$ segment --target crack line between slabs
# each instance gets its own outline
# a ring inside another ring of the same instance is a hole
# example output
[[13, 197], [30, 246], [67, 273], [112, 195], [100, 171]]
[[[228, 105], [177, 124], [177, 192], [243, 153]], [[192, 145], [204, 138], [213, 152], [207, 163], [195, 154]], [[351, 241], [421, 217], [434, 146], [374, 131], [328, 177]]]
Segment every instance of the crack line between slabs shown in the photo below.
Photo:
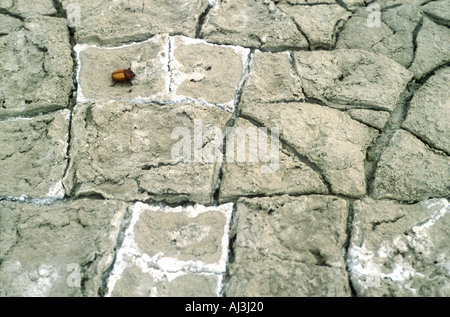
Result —
[[406, 127], [401, 126], [403, 127], [400, 128], [406, 131], [412, 135], [420, 141], [427, 147], [436, 154], [441, 155], [448, 157], [450, 156], [450, 153], [449, 153], [444, 149], [439, 148], [435, 146], [421, 136], [417, 135], [417, 134]]
[[367, 156], [365, 161], [366, 165], [366, 176], [367, 192], [370, 197], [372, 192], [371, 189], [379, 162], [382, 155], [388, 147], [394, 134], [401, 129], [409, 132], [427, 146], [431, 149], [447, 155], [449, 154], [431, 145], [422, 138], [402, 127], [402, 126], [408, 115], [411, 105], [412, 100], [415, 94], [437, 70], [447, 65], [441, 65], [424, 76], [420, 79], [412, 78], [407, 84], [399, 99], [399, 101], [391, 113], [388, 121], [377, 138], [372, 146], [367, 150]]
[[200, 39], [201, 37], [201, 32], [207, 16], [210, 11], [214, 5], [216, 1], [214, 0], [209, 0], [208, 6], [206, 8], [200, 15], [196, 26], [195, 34], [195, 38]]
[[[320, 168], [305, 155], [303, 155], [296, 150], [294, 146], [280, 136], [280, 141], [282, 148], [289, 152], [293, 155], [303, 163], [313, 170], [319, 177], [322, 182], [327, 188], [328, 194], [333, 194], [331, 184], [324, 174]], [[242, 115], [241, 118], [248, 121], [254, 125], [259, 128], [264, 126], [262, 123], [252, 117], [246, 115]]]
[[128, 205], [123, 216], [122, 217], [116, 237], [116, 241], [114, 247], [113, 258], [110, 264], [101, 274], [100, 287], [99, 285], [98, 294], [99, 296], [104, 297], [108, 292], [108, 286], [109, 278], [116, 263], [118, 253], [122, 246], [125, 238], [125, 234], [131, 222], [132, 211], [130, 205]]
[[233, 127], [235, 123], [236, 119], [240, 117], [240, 110], [239, 105], [241, 101], [241, 98], [244, 87], [248, 79], [249, 74], [251, 65], [255, 50], [251, 49], [248, 54], [244, 63], [243, 71], [241, 79], [238, 86], [236, 90], [234, 101], [234, 109], [233, 113], [231, 117], [225, 125], [226, 131], [223, 138], [222, 143], [222, 160], [221, 164], [219, 168], [218, 175], [216, 182], [214, 186], [212, 195], [214, 203], [214, 205], [219, 205], [219, 201], [220, 191], [223, 175], [223, 168], [225, 160], [226, 150], [226, 141], [228, 137], [229, 133], [229, 128]]
[[345, 264], [345, 268], [347, 272], [348, 278], [348, 282], [352, 297], [356, 297], [357, 293], [351, 279], [351, 271], [349, 263], [350, 263], [349, 258], [349, 252], [353, 230], [353, 224], [355, 212], [354, 211], [354, 203], [357, 199], [350, 199], [352, 200], [348, 200], [349, 205], [347, 221], [346, 232], [347, 237], [343, 247], [343, 256]]
[[412, 35], [413, 41], [412, 39], [413, 45], [413, 57], [411, 60], [411, 61], [408, 66], [404, 67], [407, 69], [410, 69], [416, 59], [416, 55], [418, 46], [417, 39], [420, 32], [424, 23], [424, 17], [423, 14], [418, 23], [414, 29]]

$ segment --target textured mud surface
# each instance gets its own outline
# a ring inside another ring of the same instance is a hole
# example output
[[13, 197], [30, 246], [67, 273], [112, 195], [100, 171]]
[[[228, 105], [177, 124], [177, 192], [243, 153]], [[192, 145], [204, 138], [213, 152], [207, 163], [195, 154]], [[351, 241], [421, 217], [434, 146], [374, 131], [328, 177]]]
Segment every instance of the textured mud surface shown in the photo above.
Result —
[[[0, 258], [0, 296], [437, 296], [450, 297], [450, 156], [450, 3], [444, 0], [173, 0], [33, 0], [0, 0]], [[129, 68], [137, 75], [129, 82], [112, 83], [111, 72]]]

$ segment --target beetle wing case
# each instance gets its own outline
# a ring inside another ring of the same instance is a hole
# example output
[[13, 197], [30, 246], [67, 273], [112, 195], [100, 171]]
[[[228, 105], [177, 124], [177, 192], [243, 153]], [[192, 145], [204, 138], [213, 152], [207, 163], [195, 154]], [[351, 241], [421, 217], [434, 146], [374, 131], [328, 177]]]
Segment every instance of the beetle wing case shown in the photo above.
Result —
[[121, 69], [121, 70], [114, 71], [112, 74], [112, 80], [116, 82], [121, 82], [127, 79], [126, 75], [125, 74], [125, 69]]
[[114, 82], [113, 87], [115, 83], [119, 82], [123, 82], [128, 81], [131, 85], [131, 79], [135, 77], [134, 71], [133, 73], [130, 68], [126, 69], [123, 69], [117, 70], [113, 72], [111, 77]]

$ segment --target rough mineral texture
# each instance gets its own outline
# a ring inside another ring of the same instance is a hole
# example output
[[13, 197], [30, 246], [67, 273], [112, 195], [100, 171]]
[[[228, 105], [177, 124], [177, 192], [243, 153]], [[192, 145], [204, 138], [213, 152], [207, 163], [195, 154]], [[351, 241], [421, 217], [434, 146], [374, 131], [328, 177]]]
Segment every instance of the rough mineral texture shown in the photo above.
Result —
[[252, 103], [262, 103], [282, 101], [292, 101], [304, 99], [301, 83], [292, 66], [292, 57], [288, 52], [278, 53], [265, 53], [257, 50], [253, 55], [250, 65], [250, 71], [242, 92], [241, 101], [243, 104]]
[[423, 24], [417, 36], [416, 43], [417, 41], [417, 48], [415, 54], [415, 58], [410, 68], [410, 69], [414, 74], [416, 78], [422, 78], [435, 69], [445, 64], [450, 62], [450, 42], [448, 41], [442, 40], [450, 37], [450, 29], [445, 26], [437, 24], [425, 17], [423, 20]]
[[26, 203], [0, 202], [0, 239], [1, 243], [0, 256], [0, 296], [24, 296], [28, 297], [55, 296], [97, 296], [101, 281], [101, 273], [112, 263], [114, 249], [122, 218], [126, 209], [126, 204], [117, 201], [87, 200], [83, 199], [69, 202], [59, 202], [52, 205], [46, 205], [38, 206]]
[[230, 266], [230, 278], [226, 283], [225, 289], [227, 296], [349, 296], [350, 292], [344, 260], [341, 252], [346, 239], [346, 227], [348, 208], [348, 204], [345, 200], [328, 196], [313, 196], [295, 197], [287, 196], [268, 198], [240, 199], [237, 204], [237, 212], [233, 230], [236, 235], [233, 247], [234, 251], [234, 259]]
[[2, 0], [0, 3], [0, 9], [5, 11], [9, 14], [26, 18], [39, 16], [46, 15], [56, 15], [56, 9], [54, 6], [54, 1], [50, 0], [37, 0], [33, 1], [33, 5], [30, 5], [29, 1], [25, 0]]
[[[381, 16], [380, 26], [371, 26], [367, 21], [371, 12], [364, 9], [358, 10], [347, 22], [345, 27], [339, 35], [339, 39], [336, 46], [337, 49], [360, 49], [375, 53], [389, 57], [400, 64], [405, 67], [409, 67], [414, 59], [414, 32], [421, 20], [422, 15], [419, 8], [410, 4], [408, 2], [385, 10]], [[365, 36], [359, 36], [362, 31]]]
[[208, 0], [150, 0], [112, 1], [106, 2], [102, 0], [79, 0], [75, 2], [71, 0], [62, 0], [64, 9], [73, 17], [73, 26], [75, 30], [75, 38], [78, 43], [98, 43], [112, 45], [123, 44], [124, 42], [143, 41], [154, 35], [164, 33], [179, 34], [194, 37], [196, 33], [197, 24], [201, 14], [205, 11], [208, 5]]
[[403, 201], [416, 201], [423, 200], [434, 197], [448, 197], [450, 194], [450, 158], [443, 153], [434, 151], [425, 144], [408, 132], [400, 130], [395, 133], [386, 150], [382, 155], [378, 164], [378, 168], [375, 174], [375, 179], [372, 185], [374, 197], [381, 199], [386, 198], [397, 199]]
[[352, 226], [352, 237], [350, 242], [348, 262], [352, 284], [359, 296], [419, 296], [450, 296], [450, 282], [448, 272], [448, 265], [450, 261], [450, 254], [448, 246], [448, 230], [450, 223], [450, 205], [446, 199], [436, 199], [425, 201], [412, 205], [406, 205], [390, 201], [375, 201], [371, 199], [354, 202], [354, 218]]
[[111, 297], [217, 297], [217, 285], [219, 281], [219, 277], [215, 274], [203, 273], [198, 274], [192, 273], [181, 273], [167, 276], [163, 273], [156, 270], [149, 269], [144, 271], [136, 264], [125, 269], [120, 280], [117, 281], [114, 288], [110, 294]]
[[[348, 9], [351, 10], [355, 10], [361, 7], [363, 7], [371, 3], [376, 1], [372, 0], [344, 0], [340, 1], [336, 0], [331, 2], [344, 3], [340, 5], [342, 5]], [[392, 2], [392, 0], [382, 0], [379, 2], [386, 1]], [[310, 1], [306, 1], [304, 2], [308, 2]], [[403, 0], [398, 0], [401, 1]], [[417, 0], [412, 0], [415, 1]], [[318, 1], [321, 2], [323, 1]]]
[[[227, 136], [227, 151], [234, 149], [232, 156], [232, 161], [228, 158], [224, 164], [222, 181], [220, 189], [220, 199], [224, 201], [236, 199], [241, 196], [284, 194], [327, 193], [328, 189], [321, 179], [320, 174], [298, 158], [295, 154], [285, 150], [277, 153], [271, 152], [271, 146], [275, 146], [276, 141], [272, 142], [272, 134], [268, 135], [271, 129], [260, 130], [245, 119], [238, 118], [234, 126], [234, 131]], [[244, 143], [246, 136], [253, 138], [256, 136], [257, 141], [249, 142], [246, 148]], [[261, 159], [267, 153], [267, 158]], [[243, 155], [243, 160], [237, 155]], [[257, 158], [252, 160], [253, 157]]]
[[204, 263], [214, 263], [219, 262], [223, 250], [220, 246], [227, 219], [226, 215], [222, 212], [213, 208], [196, 211], [194, 208], [179, 209], [147, 208], [144, 205], [145, 212], [142, 213], [134, 226], [134, 239], [138, 249], [151, 257], [163, 252], [164, 256], [175, 258], [182, 261], [200, 261]]
[[305, 95], [322, 101], [331, 106], [342, 108], [369, 108], [392, 111], [399, 100], [400, 96], [411, 77], [411, 73], [390, 59], [383, 56], [358, 50], [337, 50], [331, 52], [327, 51], [299, 52], [294, 53], [296, 68], [301, 80]]
[[19, 18], [10, 16], [5, 14], [0, 14], [1, 19], [0, 20], [0, 33], [4, 35], [15, 31], [19, 31], [22, 27], [23, 26], [23, 22]]
[[448, 119], [450, 116], [450, 91], [448, 84], [450, 81], [450, 69], [449, 67], [440, 70], [425, 83], [415, 94], [410, 107], [407, 118], [403, 123], [403, 127], [425, 140], [437, 148], [446, 152], [447, 154], [450, 153], [450, 123]]
[[202, 28], [201, 37], [209, 41], [222, 44], [233, 44], [248, 47], [269, 49], [278, 47], [287, 48], [307, 48], [308, 44], [307, 40], [290, 17], [277, 8], [272, 1], [256, 0], [227, 0], [225, 1], [217, 1], [210, 11]]
[[336, 30], [340, 24], [344, 23], [351, 14], [341, 6], [337, 4], [332, 4], [302, 5], [286, 5], [280, 4], [280, 9], [288, 15], [294, 18], [294, 20], [299, 27], [304, 33], [309, 43], [311, 49], [328, 49], [334, 46], [336, 38]]
[[441, 0], [440, 1], [436, 1], [430, 2], [426, 4], [422, 7], [422, 10], [430, 16], [441, 23], [447, 25], [445, 26], [450, 26], [450, 4], [447, 2], [449, 1]]
[[[386, 0], [370, 1], [370, 0], [366, 2], [373, 2], [380, 5], [381, 9], [385, 9], [391, 7], [397, 6], [405, 3], [405, 1], [403, 0]], [[410, 0], [406, 3], [416, 6], [420, 6], [431, 1], [427, 0]]]
[[219, 107], [233, 111], [234, 109], [234, 100], [242, 78], [249, 50], [237, 47], [227, 46], [212, 45], [202, 41], [195, 41], [186, 37], [176, 36], [171, 43], [171, 58], [169, 67], [172, 71], [171, 84], [170, 89], [175, 100], [191, 99], [195, 99], [218, 105]]
[[132, 214], [129, 227], [125, 233], [124, 239], [108, 281], [108, 295], [113, 296], [217, 296], [220, 290], [219, 286], [225, 271], [228, 246], [228, 233], [232, 210], [232, 204], [227, 204], [214, 207], [207, 207], [200, 205], [173, 208], [137, 203], [131, 207]]
[[382, 130], [388, 121], [389, 119], [390, 113], [385, 111], [372, 110], [366, 109], [351, 109], [346, 112], [352, 117], [352, 118], [363, 123], [368, 125], [368, 126], [376, 128]]
[[12, 120], [0, 121], [0, 196], [40, 198], [64, 198], [64, 189], [61, 182], [66, 168], [70, 114], [70, 110], [61, 110], [52, 114], [39, 116], [32, 118], [20, 118]]
[[378, 134], [376, 130], [351, 119], [349, 115], [336, 109], [309, 103], [277, 103], [273, 104], [247, 104], [242, 110], [242, 115], [255, 120], [265, 127], [281, 127], [280, 138], [293, 147], [296, 152], [320, 170], [331, 187], [332, 193], [352, 196], [363, 196], [366, 191], [366, 184], [364, 168], [365, 150], [371, 144]]
[[[78, 101], [93, 100], [97, 101], [116, 100], [133, 100], [141, 102], [155, 101], [160, 102], [194, 100], [203, 104], [215, 105], [230, 112], [234, 111], [235, 97], [240, 86], [248, 58], [249, 50], [238, 47], [213, 45], [204, 41], [178, 36], [170, 38], [166, 35], [157, 35], [146, 41], [118, 48], [100, 48], [96, 46], [81, 45], [76, 48], [79, 52], [80, 66], [79, 79], [81, 84], [78, 88]], [[112, 73], [125, 67], [132, 70], [136, 75], [131, 81], [114, 82], [111, 77]]]
[[[99, 101], [136, 99], [147, 100], [167, 100], [169, 92], [169, 74], [168, 70], [169, 50], [169, 39], [167, 35], [163, 35], [153, 37], [147, 41], [141, 43], [114, 49], [108, 48], [91, 47], [81, 46], [79, 55], [80, 59], [79, 87], [78, 100], [95, 100]], [[136, 75], [132, 82], [114, 83], [111, 77], [113, 72], [125, 68], [131, 68]]]
[[[152, 104], [133, 104], [125, 102], [106, 102], [104, 103], [86, 103], [76, 106], [73, 116], [70, 165], [64, 182], [68, 195], [78, 196], [99, 194], [106, 198], [114, 198], [126, 200], [149, 199], [177, 202], [189, 200], [201, 203], [211, 203], [214, 188], [218, 177], [220, 162], [203, 158], [211, 152], [213, 156], [223, 139], [213, 136], [213, 140], [208, 140], [208, 135], [200, 135], [200, 141], [192, 147], [191, 138], [194, 134], [194, 120], [198, 120], [199, 129], [215, 126], [223, 129], [230, 116], [228, 113], [217, 108], [184, 104], [160, 106]], [[172, 156], [173, 146], [188, 137], [188, 148], [184, 148], [186, 156]], [[176, 127], [186, 128], [187, 134], [176, 134]], [[197, 152], [201, 153], [199, 159], [195, 156]]]
[[8, 34], [0, 37], [0, 71], [2, 75], [0, 81], [0, 117], [60, 109], [68, 106], [68, 101], [72, 86], [71, 72], [73, 63], [69, 41], [69, 33], [66, 27], [66, 20], [52, 17], [40, 17], [24, 21], [20, 28], [16, 27], [8, 30]]

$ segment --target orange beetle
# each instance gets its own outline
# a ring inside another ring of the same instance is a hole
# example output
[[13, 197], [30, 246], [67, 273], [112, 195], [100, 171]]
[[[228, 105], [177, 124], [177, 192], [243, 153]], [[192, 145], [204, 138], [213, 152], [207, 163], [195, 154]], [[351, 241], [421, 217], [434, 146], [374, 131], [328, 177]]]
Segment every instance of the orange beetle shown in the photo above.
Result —
[[119, 82], [123, 82], [128, 81], [131, 85], [131, 79], [132, 79], [136, 76], [130, 68], [127, 69], [123, 69], [117, 70], [112, 73], [112, 79], [114, 82], [112, 86]]

